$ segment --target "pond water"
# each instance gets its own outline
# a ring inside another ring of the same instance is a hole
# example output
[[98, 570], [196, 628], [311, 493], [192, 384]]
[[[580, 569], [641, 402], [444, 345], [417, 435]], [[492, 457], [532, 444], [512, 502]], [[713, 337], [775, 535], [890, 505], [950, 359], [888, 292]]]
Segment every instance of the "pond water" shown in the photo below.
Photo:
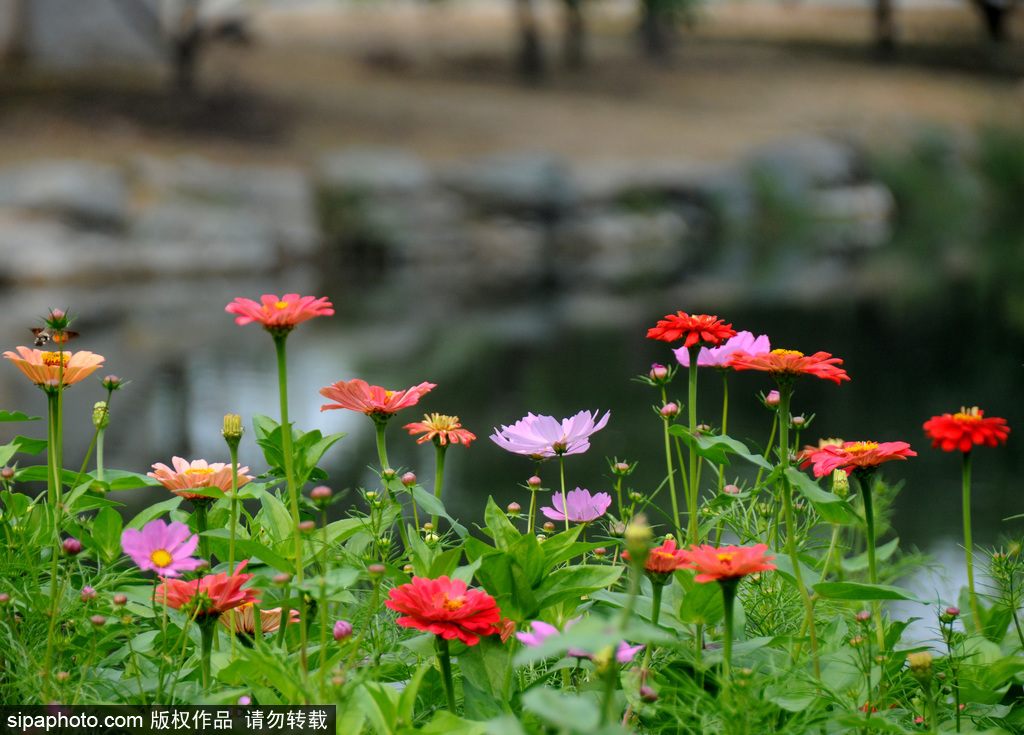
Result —
[[[612, 412], [608, 427], [593, 437], [590, 452], [565, 459], [566, 482], [595, 491], [610, 490], [607, 456], [640, 463], [628, 486], [649, 495], [665, 477], [661, 425], [651, 408], [658, 398], [654, 389], [632, 380], [656, 362], [671, 362], [670, 346], [644, 338], [647, 329], [665, 314], [679, 310], [717, 313], [738, 328], [770, 335], [773, 345], [811, 353], [822, 349], [842, 358], [852, 380], [841, 385], [805, 377], [797, 385], [792, 411], [816, 416], [803, 440], [838, 436], [849, 440], [908, 441], [920, 456], [883, 467], [887, 481], [906, 481], [897, 499], [894, 526], [903, 546], [933, 553], [954, 576], [961, 563], [960, 458], [929, 448], [920, 425], [932, 415], [974, 405], [1007, 419], [1015, 432], [1024, 425], [1019, 388], [1024, 349], [1016, 332], [953, 294], [916, 308], [870, 304], [799, 307], [768, 303], [696, 303], [666, 292], [623, 297], [589, 293], [582, 286], [495, 303], [455, 304], [444, 295], [381, 282], [357, 287], [302, 269], [266, 280], [253, 279], [138, 283], [105, 290], [11, 290], [0, 297], [9, 316], [4, 337], [6, 345], [29, 344], [29, 329], [49, 307], [71, 308], [82, 336], [72, 346], [104, 354], [107, 362], [98, 375], [115, 373], [132, 382], [114, 397], [106, 466], [142, 472], [174, 455], [228, 461], [220, 430], [224, 413], [241, 413], [248, 432], [241, 445], [241, 461], [259, 473], [266, 465], [252, 438], [252, 414], [278, 415], [274, 353], [271, 338], [256, 326], [238, 327], [223, 309], [233, 298], [287, 290], [329, 296], [338, 314], [301, 325], [289, 339], [291, 416], [299, 429], [349, 433], [326, 456], [323, 466], [336, 493], [372, 484], [376, 459], [371, 421], [350, 411], [320, 411], [319, 387], [356, 377], [397, 390], [428, 380], [438, 386], [416, 406], [401, 413], [388, 429], [390, 462], [414, 470], [429, 489], [433, 473], [434, 447], [417, 445], [401, 427], [428, 412], [457, 414], [478, 439], [470, 448], [454, 447], [448, 452], [445, 497], [450, 512], [468, 526], [480, 522], [488, 494], [502, 507], [514, 499], [526, 508], [530, 496], [520, 487], [535, 469], [531, 461], [505, 452], [486, 438], [496, 425], [513, 423], [529, 411], [563, 417], [585, 409]], [[1007, 448], [977, 450], [974, 468], [975, 543], [991, 545], [1022, 530], [1022, 523], [1002, 520], [1024, 512], [1024, 501], [1016, 481], [1022, 470], [1014, 432]], [[730, 376], [729, 434], [761, 445], [767, 440], [771, 418], [755, 396], [774, 387], [767, 375], [751, 371]], [[81, 461], [91, 435], [88, 411], [103, 392], [92, 380], [68, 390], [66, 451], [69, 466]], [[42, 416], [45, 398], [12, 366], [0, 371], [0, 408]], [[720, 426], [722, 380], [713, 370], [701, 374], [698, 420]], [[128, 491], [119, 497], [131, 510], [163, 497], [162, 492]], [[16, 433], [44, 436], [44, 425], [5, 424], [6, 441]], [[540, 472], [546, 487], [557, 487], [557, 464], [549, 463]], [[670, 395], [685, 399], [685, 373], [680, 373]], [[929, 593], [957, 582], [926, 580]]]

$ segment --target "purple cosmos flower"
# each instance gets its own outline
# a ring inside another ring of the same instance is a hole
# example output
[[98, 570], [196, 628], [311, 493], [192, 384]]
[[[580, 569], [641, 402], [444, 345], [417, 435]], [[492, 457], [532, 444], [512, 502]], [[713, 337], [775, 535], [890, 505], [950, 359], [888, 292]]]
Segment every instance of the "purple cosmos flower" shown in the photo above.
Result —
[[[560, 635], [561, 631], [555, 626], [545, 622], [537, 620], [530, 623], [534, 632], [517, 632], [516, 636], [521, 643], [531, 648], [539, 647], [548, 639]], [[621, 641], [616, 648], [616, 659], [618, 663], [623, 664], [628, 663], [637, 653], [643, 649], [644, 645], [631, 646], [625, 641]], [[565, 654], [569, 657], [594, 659], [593, 654], [579, 649], [569, 649]], [[576, 623], [583, 618], [578, 617], [568, 621], [564, 627], [566, 632]]]
[[611, 496], [607, 493], [598, 493], [593, 495], [586, 489], [577, 488], [564, 496], [560, 493], [555, 493], [552, 500], [553, 504], [556, 508], [542, 506], [541, 511], [547, 518], [557, 521], [563, 521], [567, 520], [579, 523], [587, 523], [595, 520], [603, 516], [612, 502]]
[[166, 523], [159, 519], [148, 522], [141, 531], [129, 528], [123, 532], [121, 541], [123, 549], [142, 570], [154, 570], [162, 577], [179, 577], [182, 572], [195, 570], [203, 562], [192, 557], [199, 541], [198, 535], [192, 534], [188, 526], [180, 522]]
[[598, 422], [597, 417], [599, 412], [582, 411], [572, 417], [558, 421], [552, 416], [528, 414], [511, 426], [502, 425], [500, 430], [496, 429], [490, 438], [497, 444], [508, 451], [539, 458], [581, 453], [589, 448], [589, 437], [606, 425], [611, 412], [607, 412]]
[[[761, 335], [755, 338], [750, 331], [741, 331], [720, 345], [712, 348], [702, 347], [698, 354], [698, 367], [722, 367], [730, 355], [738, 351], [743, 351], [753, 354], [771, 351], [768, 335]], [[687, 348], [683, 347], [673, 350], [679, 363], [685, 367], [689, 367], [689, 352]]]
[[558, 628], [548, 623], [538, 620], [532, 622], [531, 625], [533, 632], [517, 632], [516, 636], [519, 641], [525, 645], [532, 648], [541, 646], [547, 639], [561, 634]]

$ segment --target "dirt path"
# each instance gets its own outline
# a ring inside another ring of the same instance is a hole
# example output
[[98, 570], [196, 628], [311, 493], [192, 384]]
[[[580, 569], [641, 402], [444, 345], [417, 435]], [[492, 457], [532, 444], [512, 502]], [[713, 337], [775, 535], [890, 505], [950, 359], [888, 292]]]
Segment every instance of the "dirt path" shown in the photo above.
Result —
[[977, 20], [965, 10], [902, 11], [901, 20], [908, 50], [889, 65], [874, 60], [868, 46], [869, 18], [866, 11], [757, 3], [720, 5], [680, 38], [671, 68], [654, 67], [640, 59], [627, 29], [631, 21], [619, 6], [593, 5], [591, 63], [585, 72], [568, 72], [557, 63], [557, 17], [545, 19], [550, 79], [537, 89], [522, 85], [511, 70], [512, 28], [503, 6], [362, 7], [343, 13], [332, 11], [266, 15], [256, 25], [257, 42], [249, 46], [214, 48], [203, 63], [205, 89], [217, 91], [203, 102], [184, 106], [166, 97], [155, 74], [70, 80], [39, 75], [4, 82], [0, 119], [0, 160], [62, 155], [122, 160], [141, 153], [195, 153], [228, 160], [311, 163], [322, 150], [349, 145], [405, 146], [431, 159], [461, 158], [506, 150], [545, 150], [576, 159], [659, 158], [717, 159], [735, 156], [759, 143], [806, 131], [881, 139], [898, 137], [927, 121], [953, 127], [1021, 120], [1024, 92], [1013, 74], [984, 74], [916, 63], [917, 58], [967, 59], [998, 53], [1001, 70], [1019, 65], [1020, 48], [994, 52], [978, 42]]

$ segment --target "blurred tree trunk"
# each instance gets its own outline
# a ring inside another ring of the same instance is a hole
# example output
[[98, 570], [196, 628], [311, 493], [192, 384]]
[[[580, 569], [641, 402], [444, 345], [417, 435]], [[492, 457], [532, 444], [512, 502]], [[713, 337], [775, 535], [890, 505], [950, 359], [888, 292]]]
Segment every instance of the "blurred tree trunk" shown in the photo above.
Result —
[[174, 87], [180, 94], [189, 95], [195, 93], [195, 77], [202, 37], [201, 29], [198, 18], [199, 0], [188, 0], [185, 5], [176, 30], [171, 41], [174, 76]]
[[875, 9], [875, 39], [878, 50], [886, 54], [891, 53], [895, 48], [895, 29], [894, 10], [892, 0], [876, 0]]
[[544, 63], [538, 28], [533, 8], [532, 0], [515, 0], [517, 22], [519, 27], [520, 45], [518, 56], [518, 66], [519, 72], [525, 80], [532, 83], [540, 80], [544, 74]]
[[666, 64], [669, 60], [670, 44], [669, 40], [672, 17], [671, 11], [664, 0], [642, 0], [642, 16], [639, 31], [642, 48], [646, 56], [653, 61]]
[[29, 55], [29, 40], [31, 33], [31, 15], [30, 0], [13, 0], [10, 16], [10, 29], [8, 42], [0, 59], [0, 64], [6, 68], [13, 69], [19, 68], [25, 64]]
[[586, 32], [585, 23], [582, 11], [582, 0], [564, 0], [565, 11], [564, 28], [564, 59], [566, 66], [572, 69], [582, 69], [586, 63]]
[[991, 40], [998, 43], [1006, 40], [1007, 36], [1006, 22], [1013, 7], [1013, 3], [1009, 3], [990, 0], [974, 0], [973, 4], [981, 14], [986, 30]]

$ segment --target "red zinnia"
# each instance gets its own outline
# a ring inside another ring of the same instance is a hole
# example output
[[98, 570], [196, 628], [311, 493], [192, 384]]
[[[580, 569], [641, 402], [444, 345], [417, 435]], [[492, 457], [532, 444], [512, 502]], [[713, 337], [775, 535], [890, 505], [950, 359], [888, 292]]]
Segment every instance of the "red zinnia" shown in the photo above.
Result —
[[370, 415], [390, 416], [399, 410], [416, 404], [421, 397], [437, 385], [426, 382], [401, 391], [391, 391], [378, 386], [371, 386], [361, 379], [354, 379], [350, 381], [340, 381], [322, 389], [318, 392], [325, 397], [336, 401], [338, 403], [322, 405], [320, 410], [347, 409], [358, 411]]
[[480, 641], [479, 636], [497, 632], [501, 617], [500, 611], [493, 597], [480, 590], [468, 589], [465, 582], [444, 576], [434, 579], [413, 577], [412, 582], [392, 589], [385, 604], [388, 608], [404, 614], [396, 620], [399, 625], [433, 633], [447, 640], [457, 638], [467, 645], [474, 645]]
[[701, 583], [738, 578], [756, 572], [775, 569], [776, 565], [767, 563], [774, 559], [774, 555], [766, 555], [767, 545], [758, 544], [751, 547], [743, 547], [729, 546], [717, 548], [710, 545], [692, 546], [690, 550], [683, 552], [683, 567], [696, 570], [695, 582]]
[[689, 315], [679, 310], [676, 315], [666, 315], [665, 319], [659, 320], [656, 326], [648, 330], [647, 338], [670, 342], [685, 338], [684, 347], [688, 347], [699, 343], [711, 345], [717, 345], [737, 334], [730, 324], [723, 324], [724, 321], [713, 315]]
[[318, 316], [329, 316], [334, 314], [333, 305], [326, 297], [300, 296], [296, 294], [287, 294], [279, 299], [276, 295], [268, 294], [262, 296], [260, 302], [244, 298], [236, 298], [234, 302], [226, 306], [226, 311], [238, 315], [235, 321], [239, 326], [258, 321], [270, 332], [287, 333], [299, 323]]
[[961, 412], [954, 414], [947, 413], [932, 418], [923, 425], [926, 435], [933, 440], [932, 448], [939, 447], [944, 451], [952, 451], [959, 450], [965, 453], [971, 451], [974, 445], [996, 446], [1006, 441], [1010, 430], [1005, 419], [996, 417], [984, 418], [984, 412], [976, 407], [970, 409], [962, 408]]
[[199, 579], [187, 582], [179, 579], [165, 579], [155, 592], [154, 599], [176, 609], [184, 609], [198, 619], [221, 616], [226, 611], [258, 600], [261, 591], [250, 589], [241, 589], [243, 585], [249, 581], [253, 575], [240, 573], [249, 560], [244, 560], [237, 567], [234, 574], [230, 575], [224, 572], [205, 576]]
[[[670, 573], [684, 566], [687, 552], [677, 548], [674, 540], [668, 539], [661, 546], [650, 550], [645, 562], [646, 571], [658, 574]], [[629, 562], [630, 556], [628, 551], [624, 551], [622, 557]]]
[[457, 416], [451, 416], [434, 413], [424, 416], [424, 421], [407, 424], [403, 427], [409, 430], [412, 435], [419, 433], [424, 434], [417, 439], [417, 443], [421, 444], [432, 440], [441, 447], [451, 444], [457, 444], [462, 443], [468, 447], [471, 441], [477, 439], [474, 434], [462, 428]]
[[843, 469], [848, 476], [854, 469], [873, 468], [889, 460], [902, 459], [917, 455], [906, 442], [844, 442], [839, 445], [827, 445], [816, 451], [805, 450], [802, 456], [804, 468], [812, 464], [815, 477], [821, 477], [831, 474], [834, 470]]
[[754, 369], [768, 372], [776, 380], [795, 377], [800, 375], [807, 374], [826, 379], [833, 380], [837, 385], [842, 380], [850, 380], [844, 369], [836, 367], [844, 361], [825, 352], [818, 352], [806, 357], [802, 352], [790, 350], [778, 349], [755, 354], [744, 352], [733, 353], [724, 364], [737, 370]]

